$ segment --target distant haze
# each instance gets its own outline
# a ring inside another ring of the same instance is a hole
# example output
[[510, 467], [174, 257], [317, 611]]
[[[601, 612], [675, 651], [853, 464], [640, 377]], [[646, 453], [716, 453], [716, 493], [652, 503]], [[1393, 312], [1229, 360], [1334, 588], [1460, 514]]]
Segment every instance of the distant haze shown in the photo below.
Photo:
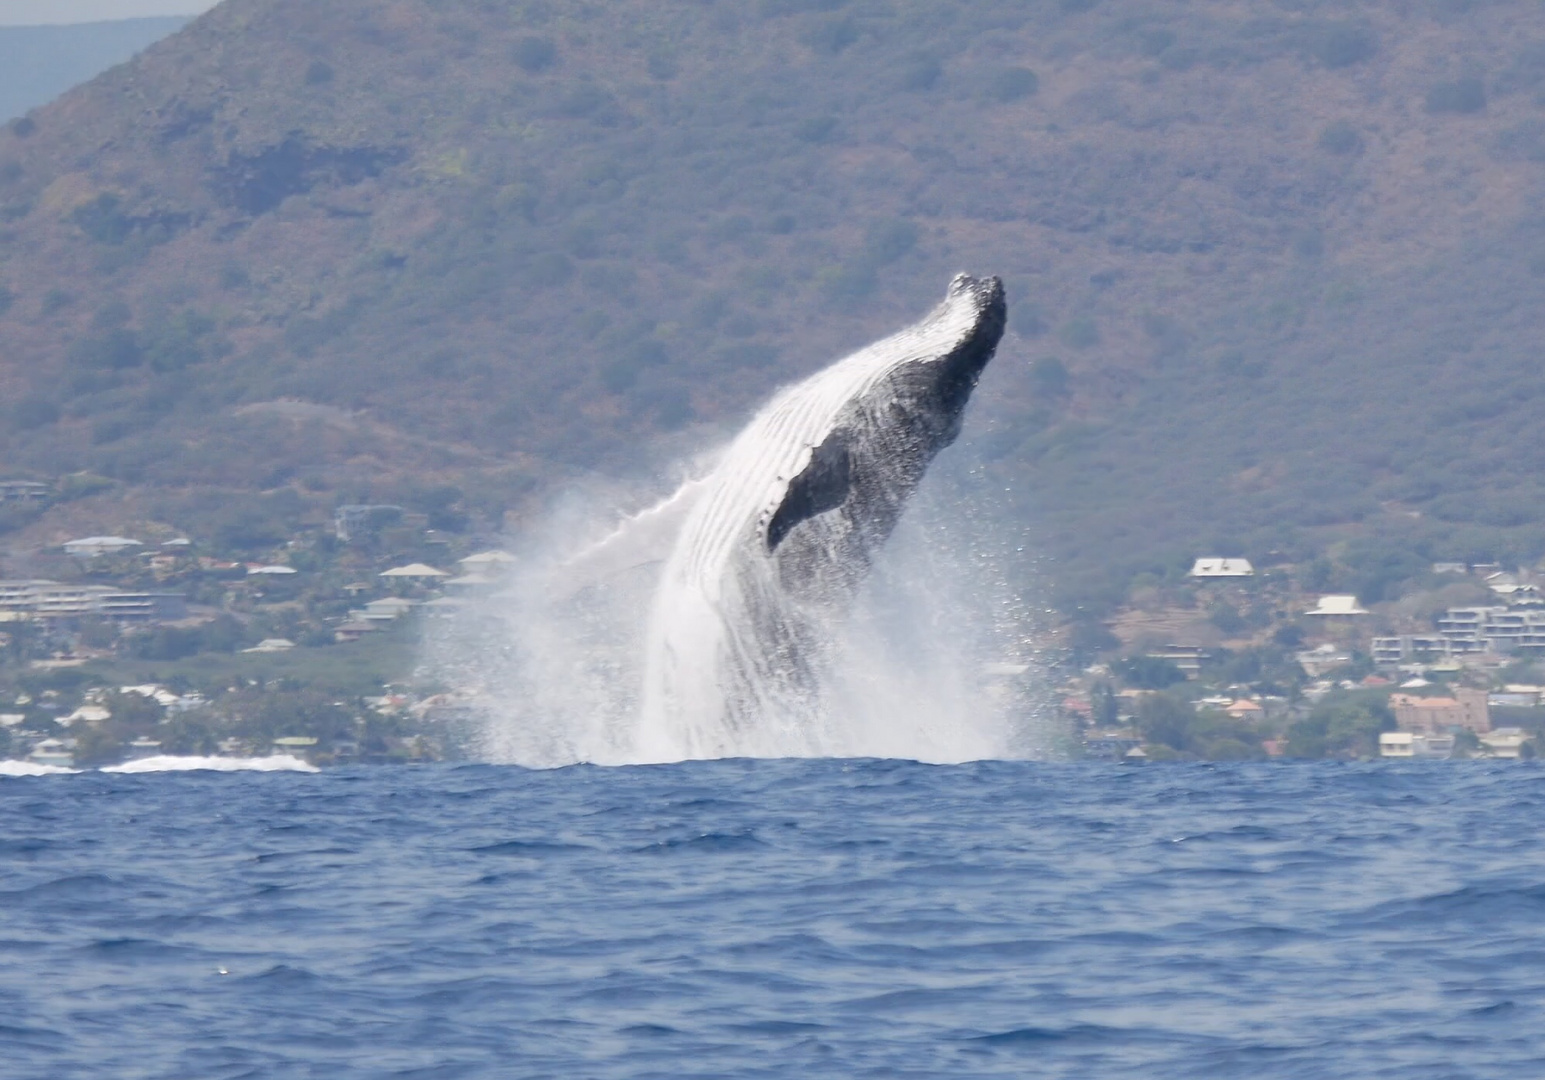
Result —
[[216, 0], [0, 0], [0, 26], [16, 26], [77, 23], [172, 15], [184, 16], [201, 14], [215, 6]]
[[0, 25], [0, 124], [44, 104], [78, 84], [86, 82], [108, 69], [122, 63], [156, 41], [177, 31], [187, 22], [188, 15], [170, 15], [65, 25]]

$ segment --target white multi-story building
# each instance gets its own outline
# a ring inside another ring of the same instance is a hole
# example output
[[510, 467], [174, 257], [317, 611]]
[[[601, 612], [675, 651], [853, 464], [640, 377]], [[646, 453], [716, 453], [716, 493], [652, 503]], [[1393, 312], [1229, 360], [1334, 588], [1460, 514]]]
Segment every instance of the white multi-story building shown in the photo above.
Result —
[[93, 616], [128, 622], [173, 621], [186, 615], [186, 597], [173, 593], [127, 593], [108, 586], [71, 584], [43, 580], [0, 581], [0, 617], [18, 618], [63, 619]]
[[1387, 665], [1506, 650], [1545, 650], [1545, 608], [1532, 605], [1450, 607], [1437, 620], [1436, 634], [1375, 637], [1372, 641], [1372, 654], [1376, 663]]

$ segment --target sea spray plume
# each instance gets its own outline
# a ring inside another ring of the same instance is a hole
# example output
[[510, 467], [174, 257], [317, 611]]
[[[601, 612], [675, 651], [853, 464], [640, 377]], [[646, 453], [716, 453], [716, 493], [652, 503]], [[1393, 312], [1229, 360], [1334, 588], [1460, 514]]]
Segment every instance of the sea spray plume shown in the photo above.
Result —
[[821, 692], [839, 623], [878, 548], [885, 542], [934, 456], [958, 436], [963, 409], [1002, 335], [1006, 311], [1000, 280], [958, 275], [942, 304], [921, 321], [780, 392], [730, 445], [711, 474], [682, 488], [650, 518], [657, 531], [667, 513], [682, 520], [654, 596], [646, 640], [637, 754], [645, 761], [738, 755], [798, 755], [840, 752], [827, 735]]
[[941, 306], [919, 324], [780, 392], [732, 442], [678, 466], [662, 497], [618, 520], [616, 507], [639, 504], [638, 487], [595, 476], [575, 487], [516, 541], [519, 557], [496, 593], [458, 604], [453, 617], [435, 620], [425, 674], [452, 689], [470, 710], [469, 749], [487, 759], [545, 768], [580, 762], [619, 764], [716, 756], [881, 756], [953, 761], [1034, 753], [1041, 744], [1022, 729], [1035, 713], [982, 681], [982, 659], [1029, 656], [1034, 630], [1023, 617], [1001, 627], [1003, 612], [1023, 608], [1008, 580], [1022, 573], [1022, 556], [993, 553], [1013, 531], [968, 468], [927, 486], [913, 509], [897, 521], [935, 454], [958, 435], [963, 409], [1003, 330], [1004, 302], [999, 282], [960, 277]]

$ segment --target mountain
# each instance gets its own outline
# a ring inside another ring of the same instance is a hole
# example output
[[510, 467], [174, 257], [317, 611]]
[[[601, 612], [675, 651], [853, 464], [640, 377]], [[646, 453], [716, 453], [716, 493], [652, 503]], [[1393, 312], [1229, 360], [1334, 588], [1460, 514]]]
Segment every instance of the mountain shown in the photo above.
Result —
[[[1518, 0], [1282, 0], [1278, 3], [928, 0], [529, 0], [229, 0], [182, 31], [0, 133], [0, 391], [9, 407], [0, 460], [12, 474], [50, 477], [86, 469], [119, 485], [101, 506], [177, 518], [258, 498], [283, 506], [428, 492], [485, 521], [531, 513], [554, 488], [589, 471], [636, 475], [740, 421], [773, 388], [918, 315], [958, 269], [1006, 277], [1014, 328], [973, 405], [963, 459], [980, 463], [1064, 610], [1106, 608], [1134, 581], [1166, 580], [1200, 553], [1301, 561], [1329, 552], [1326, 585], [1360, 574], [1379, 590], [1431, 557], [1530, 559], [1545, 553], [1545, 439], [1538, 434], [1538, 342], [1545, 339], [1545, 8]], [[15, 541], [52, 537], [47, 517]]]
[[48, 102], [75, 85], [131, 58], [135, 53], [186, 25], [186, 17], [155, 17], [58, 26], [0, 27], [0, 122], [7, 121]]

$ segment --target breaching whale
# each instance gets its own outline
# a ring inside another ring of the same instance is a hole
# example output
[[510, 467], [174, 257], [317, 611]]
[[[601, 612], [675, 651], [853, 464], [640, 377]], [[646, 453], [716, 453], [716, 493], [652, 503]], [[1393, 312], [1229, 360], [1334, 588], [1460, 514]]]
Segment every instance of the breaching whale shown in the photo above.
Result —
[[1000, 279], [955, 276], [942, 303], [920, 322], [855, 353], [777, 394], [729, 446], [708, 475], [689, 482], [659, 507], [634, 519], [633, 527], [669, 544], [649, 615], [636, 750], [641, 760], [670, 761], [695, 758], [823, 753], [820, 686], [835, 627], [934, 456], [958, 437], [965, 407], [1004, 330], [1006, 307]]

